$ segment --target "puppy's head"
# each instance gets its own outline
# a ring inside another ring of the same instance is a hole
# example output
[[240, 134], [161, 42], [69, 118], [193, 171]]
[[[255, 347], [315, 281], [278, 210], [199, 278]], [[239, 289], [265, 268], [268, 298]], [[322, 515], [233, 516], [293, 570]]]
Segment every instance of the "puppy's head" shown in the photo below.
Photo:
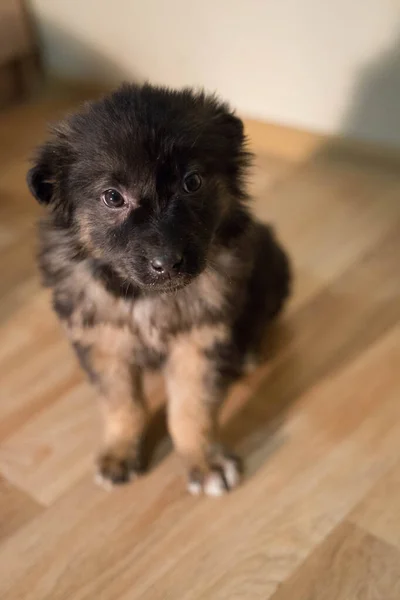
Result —
[[204, 269], [219, 232], [238, 210], [244, 197], [242, 177], [249, 156], [244, 150], [243, 123], [224, 105], [213, 97], [187, 90], [175, 91], [149, 86], [125, 85], [110, 96], [86, 106], [84, 110], [56, 126], [52, 139], [40, 148], [34, 165], [28, 174], [28, 185], [36, 199], [50, 208], [59, 227], [68, 228], [89, 255], [105, 264], [125, 280], [143, 288], [164, 291], [175, 289], [188, 283]]

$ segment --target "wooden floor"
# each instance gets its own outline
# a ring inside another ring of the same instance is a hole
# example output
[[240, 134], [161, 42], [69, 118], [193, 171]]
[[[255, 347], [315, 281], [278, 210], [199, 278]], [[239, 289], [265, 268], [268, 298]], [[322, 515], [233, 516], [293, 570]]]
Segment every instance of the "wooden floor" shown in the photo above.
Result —
[[[0, 539], [0, 599], [5, 600], [184, 600], [201, 599], [224, 600], [400, 600], [400, 167], [394, 163], [336, 148], [316, 137], [253, 123], [248, 125], [257, 159], [253, 182], [257, 213], [277, 227], [294, 260], [296, 275], [295, 295], [273, 337], [270, 361], [233, 390], [224, 415], [226, 437], [247, 461], [247, 476], [241, 488], [225, 499], [192, 498], [186, 494], [178, 462], [165, 438], [160, 441], [151, 472], [133, 485], [108, 494], [93, 484], [92, 463], [99, 437], [98, 417], [93, 393], [85, 381], [49, 307], [48, 293], [40, 290], [34, 264], [34, 220], [40, 211], [25, 189], [26, 156], [43, 134], [45, 119], [52, 119], [73, 100], [55, 96], [36, 105], [28, 105], [0, 114]], [[162, 386], [156, 378], [147, 383], [155, 412], [164, 401]], [[159, 416], [154, 438], [164, 430]]]

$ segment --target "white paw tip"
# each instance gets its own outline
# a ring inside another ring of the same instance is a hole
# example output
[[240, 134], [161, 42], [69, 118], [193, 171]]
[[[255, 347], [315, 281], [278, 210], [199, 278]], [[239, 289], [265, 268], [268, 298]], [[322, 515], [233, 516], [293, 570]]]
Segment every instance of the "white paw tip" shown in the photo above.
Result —
[[104, 490], [108, 492], [112, 491], [114, 486], [112, 482], [109, 480], [103, 477], [101, 473], [97, 472], [94, 477], [94, 481], [96, 485], [100, 487]]
[[206, 479], [204, 483], [204, 493], [209, 496], [214, 497], [219, 497], [225, 494], [227, 491], [223, 478], [220, 473], [211, 473]]
[[241, 476], [238, 466], [235, 461], [231, 460], [226, 460], [224, 467], [224, 472], [225, 476], [229, 489], [233, 489], [233, 488], [237, 487], [240, 482]]
[[192, 495], [196, 496], [200, 495], [202, 491], [202, 487], [200, 482], [198, 481], [189, 481], [188, 485], [187, 486], [188, 492]]

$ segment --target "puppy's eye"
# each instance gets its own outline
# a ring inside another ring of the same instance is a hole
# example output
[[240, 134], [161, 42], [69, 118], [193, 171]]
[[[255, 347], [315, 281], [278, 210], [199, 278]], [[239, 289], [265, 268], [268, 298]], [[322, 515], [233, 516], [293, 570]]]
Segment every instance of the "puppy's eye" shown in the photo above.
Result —
[[102, 193], [102, 199], [105, 205], [110, 208], [121, 208], [125, 202], [124, 198], [121, 193], [114, 189], [109, 189]]
[[187, 174], [186, 174], [183, 180], [183, 187], [185, 191], [185, 192], [190, 193], [196, 192], [200, 188], [202, 184], [202, 180], [200, 176], [197, 172], [191, 172]]

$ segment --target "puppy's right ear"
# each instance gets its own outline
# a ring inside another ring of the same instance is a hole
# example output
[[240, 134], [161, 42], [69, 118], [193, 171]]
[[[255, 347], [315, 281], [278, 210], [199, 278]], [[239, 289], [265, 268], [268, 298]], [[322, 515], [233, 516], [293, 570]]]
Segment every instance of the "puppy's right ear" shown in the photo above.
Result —
[[29, 190], [39, 203], [46, 205], [50, 204], [54, 196], [55, 175], [54, 152], [48, 145], [44, 145], [40, 150], [34, 163], [34, 165], [28, 172], [26, 178]]

